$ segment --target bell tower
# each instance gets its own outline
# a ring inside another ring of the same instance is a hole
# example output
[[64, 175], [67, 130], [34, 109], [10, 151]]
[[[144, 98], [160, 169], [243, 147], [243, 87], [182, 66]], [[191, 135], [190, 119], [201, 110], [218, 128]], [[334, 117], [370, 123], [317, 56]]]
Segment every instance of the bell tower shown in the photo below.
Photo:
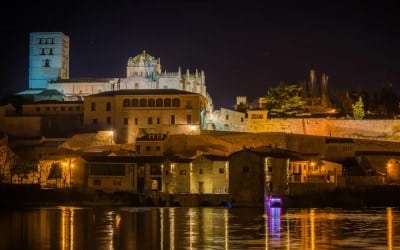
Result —
[[48, 87], [48, 82], [52, 80], [65, 79], [69, 79], [69, 37], [61, 32], [30, 32], [29, 57], [29, 89], [44, 89]]

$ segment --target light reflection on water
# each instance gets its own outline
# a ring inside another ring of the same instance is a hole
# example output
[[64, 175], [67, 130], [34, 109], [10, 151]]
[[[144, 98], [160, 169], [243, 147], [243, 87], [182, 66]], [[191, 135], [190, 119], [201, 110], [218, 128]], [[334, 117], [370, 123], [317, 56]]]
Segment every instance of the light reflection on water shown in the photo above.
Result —
[[400, 210], [396, 208], [369, 208], [358, 210], [349, 210], [328, 208], [320, 209], [293, 209], [283, 210], [279, 208], [264, 209], [258, 208], [192, 207], [161, 208], [149, 207], [101, 207], [91, 208], [69, 207], [41, 207], [39, 208], [7, 209], [0, 210], [0, 249], [130, 249], [134, 250], [153, 249], [312, 249], [400, 249]]

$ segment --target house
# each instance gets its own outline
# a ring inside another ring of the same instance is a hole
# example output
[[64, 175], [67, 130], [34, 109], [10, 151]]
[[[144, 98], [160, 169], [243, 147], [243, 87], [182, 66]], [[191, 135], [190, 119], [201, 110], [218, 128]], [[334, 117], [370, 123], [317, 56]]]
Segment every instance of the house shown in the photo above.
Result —
[[337, 183], [337, 178], [342, 176], [342, 164], [324, 160], [314, 159], [301, 159], [291, 158], [289, 165], [288, 173], [289, 179], [289, 183]]
[[284, 150], [268, 147], [256, 149], [245, 149], [232, 153], [229, 157], [229, 192], [232, 197], [232, 201], [235, 206], [263, 206], [265, 203], [265, 197], [271, 194], [279, 194], [283, 195], [287, 193], [288, 189], [288, 172], [289, 160], [292, 155]]
[[136, 193], [148, 193], [161, 191], [162, 185], [162, 167], [163, 157], [129, 156], [103, 156], [83, 155], [79, 164], [81, 168], [85, 169], [84, 181], [87, 188], [93, 190], [101, 190], [105, 192], [111, 192], [124, 191]]
[[229, 185], [229, 161], [227, 156], [220, 156], [208, 154], [200, 155], [195, 158], [170, 158], [165, 161], [163, 177], [164, 181], [164, 192], [171, 194], [179, 194], [183, 193], [190, 194], [227, 194]]

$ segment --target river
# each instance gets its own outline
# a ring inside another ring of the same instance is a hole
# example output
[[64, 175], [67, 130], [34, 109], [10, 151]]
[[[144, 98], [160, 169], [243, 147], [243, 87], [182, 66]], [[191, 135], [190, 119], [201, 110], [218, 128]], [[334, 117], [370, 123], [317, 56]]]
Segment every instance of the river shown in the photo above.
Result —
[[327, 208], [288, 209], [274, 208], [269, 209], [257, 208], [193, 207], [61, 207], [6, 208], [0, 209], [0, 249], [119, 249], [130, 250], [167, 249], [309, 249], [321, 250], [326, 249], [400, 249], [400, 209], [393, 207], [356, 209], [352, 210], [347, 209]]

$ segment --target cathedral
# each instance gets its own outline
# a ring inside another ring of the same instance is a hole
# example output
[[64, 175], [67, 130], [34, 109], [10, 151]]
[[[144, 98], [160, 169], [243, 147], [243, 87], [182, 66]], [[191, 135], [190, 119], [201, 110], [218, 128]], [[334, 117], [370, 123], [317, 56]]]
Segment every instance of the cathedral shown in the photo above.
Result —
[[[174, 89], [201, 94], [207, 99], [207, 111], [213, 112], [213, 103], [211, 97], [207, 91], [204, 70], [191, 72], [187, 68], [186, 72], [182, 72], [180, 67], [174, 72], [162, 71], [160, 58], [156, 58], [145, 51], [137, 55], [128, 58], [125, 77], [107, 78], [69, 78], [69, 46], [70, 40], [68, 36], [61, 32], [30, 32], [29, 59], [29, 89], [18, 93], [19, 95], [44, 96], [49, 99], [72, 101], [83, 100], [85, 96], [96, 94], [109, 91], [135, 89]], [[52, 98], [47, 95], [43, 95], [44, 92], [48, 93], [52, 89]], [[37, 98], [34, 100], [41, 100]]]

